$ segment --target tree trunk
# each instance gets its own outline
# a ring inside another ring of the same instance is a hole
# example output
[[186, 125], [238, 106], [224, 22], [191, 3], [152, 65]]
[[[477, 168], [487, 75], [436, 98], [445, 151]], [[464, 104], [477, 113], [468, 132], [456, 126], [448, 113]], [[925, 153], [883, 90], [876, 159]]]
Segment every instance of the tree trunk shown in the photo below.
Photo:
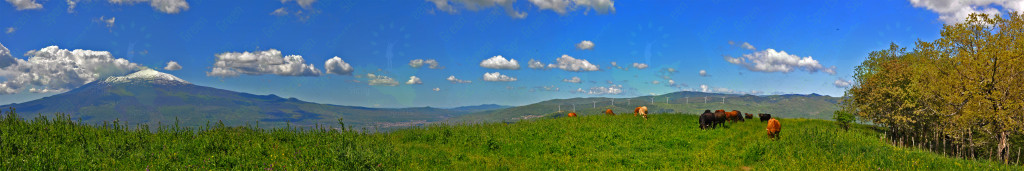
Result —
[[997, 154], [1004, 164], [1008, 164], [1008, 156], [1009, 156], [1007, 151], [1008, 147], [1007, 138], [1008, 140], [1008, 131], [1002, 131], [999, 136], [999, 142], [997, 150]]

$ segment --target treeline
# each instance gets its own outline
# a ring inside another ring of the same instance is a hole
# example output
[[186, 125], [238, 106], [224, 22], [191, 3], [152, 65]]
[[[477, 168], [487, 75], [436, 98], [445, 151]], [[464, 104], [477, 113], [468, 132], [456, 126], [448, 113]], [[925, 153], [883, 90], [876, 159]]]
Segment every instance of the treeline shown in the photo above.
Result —
[[896, 144], [911, 145], [931, 149], [937, 152], [964, 158], [990, 158], [1005, 163], [1020, 159], [1020, 139], [1024, 125], [1024, 57], [1024, 14], [1014, 12], [1004, 18], [997, 15], [971, 14], [964, 23], [943, 26], [940, 38], [932, 42], [918, 41], [911, 51], [892, 43], [889, 49], [871, 52], [868, 58], [855, 69], [854, 79], [856, 84], [849, 89], [841, 103], [843, 110], [854, 114], [862, 120], [874, 123], [887, 129], [886, 136]]

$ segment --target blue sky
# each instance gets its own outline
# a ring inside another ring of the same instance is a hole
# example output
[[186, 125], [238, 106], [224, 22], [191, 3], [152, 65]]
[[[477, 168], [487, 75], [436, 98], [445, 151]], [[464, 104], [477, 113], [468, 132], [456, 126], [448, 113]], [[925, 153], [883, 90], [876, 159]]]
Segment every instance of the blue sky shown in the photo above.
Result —
[[[51, 46], [69, 50], [107, 51], [112, 58], [121, 58], [135, 64], [175, 75], [194, 84], [256, 94], [273, 94], [321, 103], [377, 107], [402, 107], [423, 106], [446, 107], [483, 104], [522, 105], [555, 98], [590, 97], [628, 97], [685, 90], [766, 95], [789, 93], [841, 96], [844, 89], [836, 80], [850, 80], [853, 70], [870, 52], [887, 48], [890, 42], [910, 47], [918, 39], [928, 41], [936, 39], [943, 24], [957, 22], [945, 18], [957, 16], [964, 11], [951, 11], [956, 6], [914, 1], [615, 1], [611, 4], [597, 5], [604, 0], [552, 1], [570, 3], [562, 8], [522, 0], [507, 4], [496, 3], [468, 4], [461, 0], [436, 0], [450, 6], [440, 6], [434, 1], [397, 0], [367, 1], [179, 1], [187, 4], [170, 5], [146, 2], [118, 3], [103, 1], [76, 2], [72, 10], [66, 1], [48, 0], [9, 1], [0, 5], [0, 42], [14, 58], [25, 60], [38, 55], [26, 54]], [[301, 76], [269, 70], [259, 70], [235, 75], [213, 73], [218, 68], [239, 71], [246, 69], [230, 64], [218, 66], [219, 57], [236, 56], [246, 52], [261, 53], [273, 50], [281, 52], [277, 60], [289, 55], [301, 55], [300, 69], [312, 64]], [[82, 83], [66, 85], [27, 84], [0, 96], [0, 103], [22, 102], [59, 93]], [[598, 71], [579, 71], [546, 67], [564, 55], [598, 66]], [[966, 2], [955, 4], [986, 12], [1011, 10], [1014, 2], [984, 3]], [[497, 55], [518, 61], [519, 69], [494, 69], [481, 66], [481, 62]], [[327, 73], [324, 62], [336, 56], [352, 67], [347, 74]], [[754, 61], [782, 58], [780, 51], [805, 61], [760, 66]], [[440, 65], [437, 69], [410, 66], [410, 60], [433, 59]], [[484, 79], [485, 72], [513, 77], [516, 81], [489, 81]], [[0, 72], [0, 81], [13, 82], [19, 71]], [[378, 79], [373, 86], [369, 75], [391, 77], [397, 84]], [[528, 63], [532, 58], [544, 64], [543, 70], [531, 68]], [[181, 64], [181, 70], [163, 69], [170, 60]], [[421, 84], [405, 84], [411, 76], [419, 77]], [[577, 48], [582, 41], [593, 42], [592, 48]], [[55, 91], [42, 93], [29, 92], [32, 87]], [[451, 76], [471, 83], [454, 83], [446, 79]], [[639, 69], [633, 63], [646, 64], [647, 68]], [[579, 83], [568, 82], [578, 76]]]

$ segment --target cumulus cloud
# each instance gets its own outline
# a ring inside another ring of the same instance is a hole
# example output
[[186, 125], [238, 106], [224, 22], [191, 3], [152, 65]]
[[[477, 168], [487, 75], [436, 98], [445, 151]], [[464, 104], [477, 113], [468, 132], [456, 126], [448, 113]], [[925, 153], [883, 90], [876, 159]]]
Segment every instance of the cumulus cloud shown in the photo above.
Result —
[[480, 66], [486, 68], [497, 69], [516, 70], [520, 68], [519, 64], [518, 63], [515, 59], [510, 59], [506, 60], [505, 58], [500, 55], [498, 55], [491, 58], [485, 60], [480, 63]]
[[656, 80], [654, 80], [649, 83], [654, 84], [655, 84], [655, 85], [660, 83], [660, 81]]
[[369, 79], [368, 84], [372, 86], [394, 86], [398, 85], [398, 82], [392, 78], [387, 76], [381, 75], [376, 75], [368, 72], [367, 77]]
[[487, 8], [498, 6], [502, 7], [506, 13], [508, 15], [514, 18], [525, 18], [528, 13], [517, 11], [513, 6], [515, 0], [426, 0], [433, 3], [438, 10], [449, 12], [453, 14], [459, 12], [453, 4], [461, 4], [463, 7], [472, 11], [476, 11]]
[[2, 69], [8, 66], [15, 64], [17, 61], [10, 53], [9, 49], [8, 49], [0, 43], [0, 69]]
[[529, 91], [533, 92], [540, 91], [544, 91], [555, 92], [560, 91], [560, 88], [553, 86], [555, 85], [552, 85], [548, 86], [543, 86], [535, 87]]
[[483, 75], [483, 79], [484, 81], [501, 82], [509, 82], [518, 80], [516, 78], [505, 75], [503, 75], [498, 72], [494, 72], [492, 73], [486, 73]]
[[77, 49], [73, 50], [61, 49], [57, 46], [51, 46], [37, 50], [31, 50], [24, 55], [31, 56], [26, 60], [16, 59], [12, 62], [6, 59], [11, 57], [8, 50], [0, 44], [0, 65], [8, 65], [0, 69], [0, 77], [4, 77], [4, 81], [0, 83], [0, 94], [11, 94], [20, 92], [27, 89], [31, 92], [41, 93], [46, 92], [60, 92], [76, 88], [90, 82], [106, 77], [123, 75], [140, 70], [139, 65], [120, 58], [114, 58], [110, 52]]
[[539, 61], [532, 59], [530, 59], [528, 63], [528, 67], [532, 69], [545, 69], [545, 65]]
[[422, 83], [421, 79], [415, 76], [410, 76], [410, 79], [405, 83], [410, 85], [413, 84], [422, 84]]
[[577, 8], [584, 8], [587, 10], [592, 9], [597, 12], [603, 14], [610, 12], [615, 12], [613, 0], [529, 0], [532, 4], [536, 6], [541, 10], [551, 10], [556, 12], [560, 14], [566, 14], [567, 12], [575, 10]]
[[473, 81], [465, 80], [458, 79], [453, 75], [452, 75], [445, 80], [447, 80], [453, 83], [470, 83]]
[[6, 28], [5, 32], [6, 34], [10, 34], [16, 31], [16, 28], [12, 27], [7, 27], [9, 28]]
[[567, 55], [564, 55], [556, 60], [558, 64], [549, 64], [549, 68], [554, 68], [556, 67], [563, 70], [568, 71], [578, 72], [583, 71], [599, 71], [599, 66], [592, 64], [586, 60], [581, 59], [577, 59]]
[[639, 63], [633, 63], [633, 67], [639, 69], [644, 69], [648, 67], [648, 65], [647, 64]]
[[840, 88], [848, 88], [853, 84], [850, 81], [840, 78], [836, 80], [835, 79], [834, 83], [833, 83], [835, 87]]
[[706, 84], [701, 84], [700, 86], [701, 92], [705, 92], [706, 93], [710, 92], [709, 86], [705, 85]]
[[182, 69], [182, 66], [180, 65], [175, 61], [169, 61], [164, 68], [165, 70], [172, 71], [178, 70]]
[[947, 24], [954, 24], [964, 22], [967, 17], [972, 13], [983, 13], [993, 15], [998, 15], [1002, 13], [996, 6], [1000, 6], [1008, 11], [1024, 11], [1024, 1], [1014, 0], [909, 0], [914, 7], [925, 8], [938, 14], [939, 14], [939, 19]]
[[409, 62], [409, 65], [414, 68], [419, 68], [423, 66], [423, 65], [427, 65], [429, 69], [440, 69], [443, 67], [440, 67], [439, 63], [434, 59], [429, 59], [425, 60], [421, 59], [414, 59]]
[[578, 88], [578, 89], [571, 91], [571, 93], [585, 93], [588, 92], [582, 89], [583, 88]]
[[730, 63], [742, 66], [752, 71], [761, 72], [780, 72], [787, 73], [797, 69], [803, 70], [812, 73], [820, 71], [833, 75], [835, 74], [835, 66], [828, 68], [824, 67], [816, 60], [809, 56], [802, 58], [798, 56], [786, 53], [785, 51], [779, 51], [769, 48], [762, 51], [758, 51], [750, 54], [746, 54], [741, 57], [734, 58], [726, 56], [723, 58]]
[[733, 41], [728, 41], [728, 44], [735, 46], [737, 46], [744, 49], [751, 50], [756, 50], [756, 48], [752, 45], [747, 42], [737, 43]]
[[563, 79], [563, 82], [576, 83], [581, 83], [581, 79], [578, 77], [575, 76], [569, 79]]
[[594, 44], [592, 41], [586, 40], [584, 40], [579, 43], [576, 44], [576, 48], [582, 50], [593, 50]]
[[206, 72], [207, 76], [234, 77], [241, 74], [252, 75], [274, 74], [284, 76], [318, 76], [322, 73], [311, 64], [305, 64], [305, 60], [299, 55], [294, 55], [282, 56], [281, 52], [275, 49], [271, 49], [266, 51], [244, 52], [227, 52], [215, 55], [216, 61], [211, 71]]
[[441, 90], [439, 87], [435, 87], [433, 90], [433, 91], [438, 92]]
[[608, 94], [615, 95], [623, 93], [622, 89], [622, 85], [610, 85], [612, 86], [604, 87], [593, 87], [586, 93], [588, 94], [597, 95]]
[[699, 75], [703, 77], [707, 77], [708, 75], [706, 71], [707, 70], [700, 70], [699, 73]]
[[16, 10], [23, 10], [40, 9], [43, 7], [42, 4], [37, 3], [36, 0], [6, 0], [7, 2], [16, 7]]
[[325, 63], [325, 69], [327, 74], [347, 75], [351, 75], [351, 74], [354, 70], [352, 66], [340, 58], [336, 56], [335, 57], [328, 59]]
[[[142, 3], [149, 2], [150, 6], [155, 10], [160, 11], [164, 13], [171, 14], [175, 14], [180, 12], [184, 10], [189, 10], [189, 4], [184, 0], [109, 0], [110, 3], [126, 5], [129, 5], [137, 3]], [[68, 5], [72, 4], [70, 0]], [[69, 10], [73, 7], [69, 6]]]

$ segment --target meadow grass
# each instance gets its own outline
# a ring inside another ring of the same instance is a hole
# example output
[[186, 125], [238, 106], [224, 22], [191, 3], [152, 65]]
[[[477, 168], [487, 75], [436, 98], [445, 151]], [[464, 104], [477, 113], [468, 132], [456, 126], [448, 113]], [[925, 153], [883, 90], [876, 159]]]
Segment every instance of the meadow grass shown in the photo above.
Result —
[[65, 117], [49, 118], [41, 117], [27, 121], [7, 117], [0, 119], [0, 163], [4, 170], [39, 169], [80, 169], [111, 168], [135, 170], [149, 168], [157, 170], [204, 169], [220, 169], [355, 170], [645, 170], [947, 170], [1020, 170], [1024, 168], [987, 161], [957, 159], [914, 148], [897, 147], [886, 144], [871, 126], [857, 125], [844, 132], [829, 120], [782, 119], [781, 140], [769, 140], [765, 133], [765, 124], [756, 120], [728, 124], [723, 128], [701, 131], [697, 126], [697, 116], [681, 114], [656, 114], [645, 120], [627, 114], [615, 116], [596, 115], [570, 118], [538, 119], [511, 123], [461, 124], [439, 124], [405, 129], [384, 133], [370, 134], [326, 128], [294, 128], [266, 129], [254, 127], [228, 127], [218, 124], [201, 128], [179, 128], [163, 126], [153, 131], [143, 126], [129, 128], [122, 126], [80, 125]]

